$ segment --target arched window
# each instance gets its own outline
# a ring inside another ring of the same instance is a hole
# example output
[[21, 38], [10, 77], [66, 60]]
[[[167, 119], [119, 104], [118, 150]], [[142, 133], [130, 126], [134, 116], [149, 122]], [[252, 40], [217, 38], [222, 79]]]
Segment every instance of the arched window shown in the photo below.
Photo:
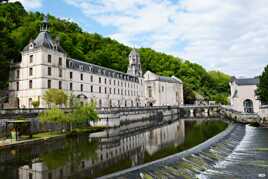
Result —
[[253, 104], [252, 100], [248, 99], [246, 99], [243, 103], [244, 108], [244, 112], [247, 113], [254, 113]]

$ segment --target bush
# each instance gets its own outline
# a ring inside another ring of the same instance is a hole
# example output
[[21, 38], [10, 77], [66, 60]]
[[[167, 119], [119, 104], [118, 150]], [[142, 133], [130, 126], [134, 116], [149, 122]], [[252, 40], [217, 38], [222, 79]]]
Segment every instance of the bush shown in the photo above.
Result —
[[40, 101], [34, 101], [33, 100], [32, 105], [34, 108], [38, 108], [40, 105]]

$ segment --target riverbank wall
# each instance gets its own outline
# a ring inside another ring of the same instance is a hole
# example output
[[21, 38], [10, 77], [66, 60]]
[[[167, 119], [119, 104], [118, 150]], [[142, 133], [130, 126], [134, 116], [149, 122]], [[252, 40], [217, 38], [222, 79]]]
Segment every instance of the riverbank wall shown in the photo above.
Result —
[[129, 109], [125, 108], [114, 110], [109, 110], [101, 111], [99, 114], [99, 120], [96, 122], [91, 122], [89, 123], [93, 126], [102, 126], [113, 127], [117, 127], [121, 125], [135, 122], [149, 120], [160, 121], [164, 120], [165, 121], [170, 121], [174, 119], [176, 119], [180, 117], [181, 112], [180, 108], [176, 107], [154, 107], [152, 108], [135, 108]]

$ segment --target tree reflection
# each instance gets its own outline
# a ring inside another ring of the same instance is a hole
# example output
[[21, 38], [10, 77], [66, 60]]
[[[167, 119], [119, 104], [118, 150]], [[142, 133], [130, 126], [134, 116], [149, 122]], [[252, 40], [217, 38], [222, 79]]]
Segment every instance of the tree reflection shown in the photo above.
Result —
[[48, 168], [50, 170], [58, 168], [67, 164], [71, 164], [73, 165], [78, 164], [83, 160], [87, 160], [91, 159], [92, 160], [96, 159], [97, 155], [96, 151], [98, 146], [98, 142], [96, 141], [91, 141], [84, 139], [85, 136], [81, 137], [73, 138], [67, 138], [62, 148], [47, 153], [41, 156], [40, 157], [41, 160]]

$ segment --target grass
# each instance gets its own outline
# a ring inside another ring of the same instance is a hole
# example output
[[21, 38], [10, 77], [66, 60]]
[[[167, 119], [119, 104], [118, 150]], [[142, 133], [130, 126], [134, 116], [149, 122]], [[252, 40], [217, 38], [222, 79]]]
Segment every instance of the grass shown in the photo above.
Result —
[[268, 148], [256, 148], [256, 151], [268, 151]]
[[71, 136], [80, 134], [85, 133], [92, 133], [102, 131], [107, 128], [103, 126], [99, 126], [97, 127], [89, 127], [77, 128], [73, 129], [73, 131], [69, 132], [71, 131], [63, 132], [58, 131], [52, 132], [45, 132], [34, 134], [33, 134], [32, 138], [35, 139], [45, 139], [61, 136]]
[[33, 134], [32, 138], [34, 139], [41, 138], [48, 138], [55, 137], [59, 136], [66, 135], [66, 133], [60, 132], [43, 132], [41, 133]]

